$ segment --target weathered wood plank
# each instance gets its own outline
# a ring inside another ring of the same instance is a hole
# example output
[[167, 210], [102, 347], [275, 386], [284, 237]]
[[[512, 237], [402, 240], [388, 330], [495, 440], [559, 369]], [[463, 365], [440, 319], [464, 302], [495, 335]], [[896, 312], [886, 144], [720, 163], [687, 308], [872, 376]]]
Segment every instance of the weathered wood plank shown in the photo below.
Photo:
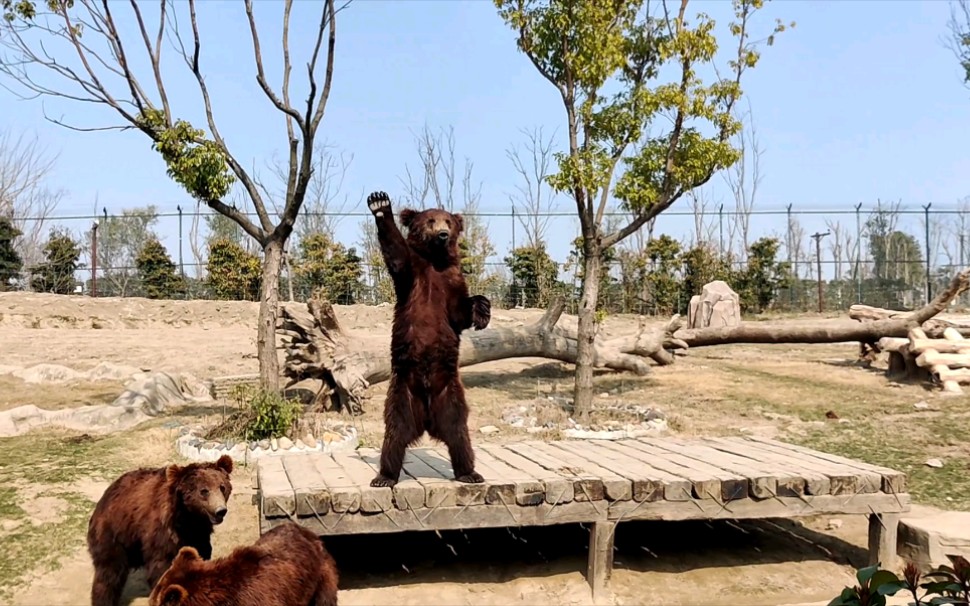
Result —
[[620, 446], [637, 453], [642, 460], [654, 468], [663, 470], [688, 480], [691, 482], [693, 497], [700, 499], [720, 499], [722, 494], [721, 480], [713, 474], [698, 470], [690, 465], [690, 460], [682, 457], [668, 456], [664, 453], [634, 440], [619, 440], [612, 443], [616, 446]]
[[[906, 475], [900, 471], [829, 453], [817, 451], [790, 443], [772, 440], [772, 444], [784, 446], [788, 450], [805, 453], [827, 461], [841, 464], [849, 467], [871, 472], [881, 476], [880, 490], [892, 494], [898, 494], [907, 492]], [[764, 439], [752, 437], [752, 441], [764, 441]]]
[[484, 483], [474, 484], [465, 483], [454, 480], [454, 473], [447, 450], [436, 448], [421, 448], [414, 450], [414, 455], [445, 478], [451, 478], [452, 489], [455, 493], [457, 506], [484, 505], [488, 486]]
[[608, 468], [609, 462], [605, 459], [597, 459], [597, 455], [580, 442], [564, 440], [543, 444], [543, 450], [554, 456], [561, 458], [564, 464], [571, 468], [576, 469], [601, 478], [606, 496], [609, 500], [630, 500], [633, 496], [633, 488], [631, 480]]
[[455, 482], [440, 473], [416, 456], [413, 449], [408, 449], [405, 454], [403, 467], [404, 471], [416, 479], [425, 489], [425, 508], [450, 507], [457, 505], [457, 496], [454, 486]]
[[[654, 482], [653, 478], [659, 479], [663, 488], [662, 498], [671, 501], [686, 501], [692, 499], [695, 487], [691, 480], [683, 476], [672, 473], [668, 470], [652, 466], [644, 460], [649, 457], [642, 452], [610, 440], [588, 440], [591, 446], [602, 450], [607, 457], [606, 451], [617, 456], [616, 461], [622, 468], [627, 469], [637, 477], [647, 478], [646, 482]], [[710, 490], [706, 490], [704, 494], [710, 494]], [[645, 497], [644, 501], [652, 500]]]
[[[425, 507], [425, 488], [403, 468], [398, 481], [392, 489], [393, 501], [395, 507], [400, 510], [416, 510]], [[356, 452], [373, 470], [376, 477], [380, 470], [380, 451], [373, 448], [358, 448]]]
[[605, 489], [601, 478], [582, 469], [568, 466], [556, 450], [550, 451], [545, 443], [534, 441], [507, 444], [507, 448], [540, 465], [548, 470], [573, 481], [574, 501], [599, 501], [605, 499]]
[[[297, 522], [322, 536], [336, 535], [384, 533], [407, 531], [537, 526], [576, 523], [590, 523], [606, 520], [607, 506], [602, 502], [574, 502], [555, 505], [547, 503], [527, 507], [507, 506], [502, 504], [471, 507], [441, 507], [418, 512], [391, 510], [379, 514], [363, 515], [345, 515], [335, 521], [325, 518], [326, 526], [315, 517], [297, 518]], [[261, 532], [265, 532], [287, 520], [276, 518], [262, 518], [261, 523]]]
[[[738, 457], [730, 453], [718, 450], [707, 445], [705, 441], [693, 439], [670, 438], [664, 438], [664, 449], [692, 458], [703, 464], [705, 468], [715, 467], [733, 474], [737, 474], [747, 479], [751, 498], [759, 499], [772, 498], [778, 495], [777, 479], [774, 475], [766, 472], [752, 460]], [[657, 445], [654, 440], [650, 444]]]
[[361, 495], [359, 487], [347, 473], [333, 458], [331, 454], [314, 453], [309, 455], [312, 463], [325, 479], [331, 495], [331, 507], [334, 513], [356, 513], [359, 509], [361, 501]]
[[648, 438], [641, 438], [629, 441], [642, 447], [651, 449], [659, 456], [666, 456], [675, 459], [682, 464], [702, 472], [710, 474], [719, 480], [721, 488], [720, 497], [722, 501], [728, 501], [749, 498], [750, 490], [748, 478], [740, 474], [725, 470], [717, 466], [682, 453], [679, 448], [660, 440]]
[[257, 468], [257, 482], [260, 498], [260, 509], [264, 516], [275, 518], [281, 517], [288, 519], [290, 515], [295, 515], [296, 507], [295, 492], [287, 476], [280, 456], [269, 456], [260, 459]]
[[611, 502], [609, 508], [609, 518], [620, 520], [661, 520], [668, 521], [698, 519], [731, 519], [786, 518], [813, 515], [842, 515], [871, 513], [873, 511], [881, 513], [901, 513], [909, 510], [909, 495], [891, 495], [880, 493], [857, 494], [852, 500], [839, 496], [782, 497], [757, 501], [748, 499], [719, 503], [713, 500], [696, 499], [689, 502], [658, 501], [653, 503], [637, 503], [633, 501]]
[[797, 464], [807, 469], [812, 469], [828, 476], [830, 483], [830, 494], [834, 496], [877, 492], [881, 481], [880, 477], [875, 475], [875, 482], [870, 478], [861, 477], [862, 472], [817, 458], [785, 449], [771, 442], [757, 441], [744, 438], [727, 438], [740, 443], [746, 443], [758, 449], [773, 452], [782, 456], [793, 464]]
[[295, 498], [295, 511], [298, 516], [324, 515], [330, 512], [331, 504], [331, 496], [324, 477], [311, 460], [312, 454], [293, 454], [279, 457], [294, 492]]
[[388, 487], [371, 487], [370, 483], [374, 477], [373, 469], [355, 453], [349, 454], [335, 454], [333, 458], [344, 470], [350, 479], [357, 486], [361, 496], [359, 510], [365, 513], [378, 513], [394, 507], [392, 490]]
[[568, 503], [574, 501], [574, 487], [573, 482], [500, 445], [484, 444], [480, 448], [494, 457], [542, 482], [544, 489], [546, 503], [557, 504]]
[[587, 571], [587, 581], [591, 587], [594, 603], [600, 603], [606, 595], [613, 568], [614, 558], [614, 541], [617, 522], [613, 521], [593, 522], [590, 529], [589, 548]]
[[[589, 439], [582, 442], [570, 441], [555, 442], [556, 446], [597, 461], [599, 465], [612, 470], [618, 475], [629, 481], [631, 488], [631, 499], [638, 502], [659, 500], [664, 498], [664, 484], [656, 475], [651, 478], [647, 477], [649, 469], [641, 465], [617, 452], [605, 448], [601, 445], [592, 443]], [[690, 485], [685, 482], [689, 499]]]
[[541, 481], [523, 471], [496, 458], [484, 449], [476, 448], [476, 462], [484, 465], [491, 469], [499, 478], [506, 478], [512, 482], [514, 487], [513, 499], [504, 499], [504, 492], [495, 490], [490, 487], [487, 499], [489, 504], [500, 503], [515, 503], [520, 506], [531, 506], [541, 504], [546, 498], [544, 485]]
[[745, 445], [721, 438], [707, 438], [704, 443], [711, 447], [751, 461], [775, 477], [778, 496], [797, 496], [805, 494], [814, 495], [830, 494], [830, 482], [828, 477], [818, 472], [791, 465], [789, 461], [772, 452], [755, 450]]

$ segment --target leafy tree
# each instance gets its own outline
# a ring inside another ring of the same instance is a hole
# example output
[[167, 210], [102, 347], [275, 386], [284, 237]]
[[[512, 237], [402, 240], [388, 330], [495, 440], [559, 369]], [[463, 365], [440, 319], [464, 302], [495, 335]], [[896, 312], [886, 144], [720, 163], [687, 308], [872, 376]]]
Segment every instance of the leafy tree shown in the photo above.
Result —
[[549, 256], [544, 243], [540, 242], [539, 246], [521, 246], [511, 251], [504, 261], [512, 275], [512, 282], [509, 287], [507, 298], [507, 306], [512, 307], [519, 305], [530, 308], [543, 307], [548, 305], [558, 286], [559, 265]]
[[73, 294], [76, 286], [75, 273], [78, 267], [81, 251], [79, 244], [66, 230], [53, 228], [43, 250], [45, 261], [32, 270], [31, 288], [39, 292], [48, 292], [58, 294]]
[[22, 233], [13, 223], [9, 217], [0, 215], [0, 290], [7, 290], [11, 283], [19, 277], [23, 264], [22, 258], [14, 246], [14, 242]]
[[700, 243], [680, 254], [680, 258], [682, 269], [682, 295], [680, 305], [681, 313], [686, 313], [690, 297], [701, 293], [704, 285], [715, 280], [722, 280], [730, 283], [732, 279], [731, 264], [728, 260], [720, 256], [713, 247], [705, 243]]
[[791, 284], [792, 276], [788, 263], [776, 260], [781, 243], [775, 238], [764, 237], [751, 244], [748, 249], [748, 259], [745, 269], [736, 276], [734, 285], [738, 292], [741, 306], [744, 311], [762, 312], [770, 307], [780, 289], [786, 288]]
[[[741, 93], [741, 74], [755, 66], [760, 56], [749, 39], [750, 20], [763, 4], [763, 0], [732, 0], [736, 20], [730, 26], [732, 49], [737, 49], [726, 76], [705, 86], [699, 72], [711, 68], [720, 45], [713, 32], [714, 20], [701, 13], [690, 28], [686, 14], [688, 0], [682, 0], [678, 13], [649, 14], [650, 4], [641, 0], [594, 1], [578, 0], [494, 0], [502, 19], [516, 32], [518, 48], [526, 55], [540, 74], [558, 90], [567, 116], [568, 149], [556, 155], [559, 171], [548, 179], [552, 188], [573, 198], [580, 221], [582, 241], [583, 290], [580, 304], [574, 406], [580, 418], [588, 417], [593, 397], [593, 341], [597, 330], [596, 313], [604, 253], [659, 215], [685, 194], [707, 182], [718, 171], [734, 164], [740, 155], [730, 142], [741, 126], [733, 111]], [[612, 193], [633, 216], [627, 224], [608, 232], [603, 229], [603, 218]], [[677, 73], [675, 82], [655, 82], [660, 72], [671, 68]], [[651, 136], [645, 133], [669, 121], [671, 130]], [[614, 186], [614, 175], [622, 160], [625, 169]], [[702, 135], [704, 123], [713, 126], [713, 136]], [[779, 22], [774, 33], [785, 29]]]
[[[598, 271], [598, 277], [599, 283], [597, 287], [598, 296], [595, 310], [605, 313], [608, 308], [610, 299], [607, 295], [612, 291], [616, 281], [611, 277], [610, 268], [617, 258], [617, 252], [615, 247], [601, 249], [600, 253], [601, 267]], [[586, 264], [582, 262], [584, 245], [584, 239], [582, 235], [573, 240], [572, 249], [569, 254], [568, 266], [576, 268], [576, 277], [585, 283], [585, 276], [588, 269]]]
[[[0, 71], [11, 83], [6, 87], [21, 86], [30, 98], [49, 96], [80, 103], [93, 103], [111, 108], [123, 123], [113, 128], [133, 128], [145, 135], [166, 163], [168, 175], [195, 199], [236, 222], [263, 250], [257, 349], [262, 387], [273, 390], [279, 389], [280, 375], [275, 336], [283, 253], [306, 196], [313, 169], [315, 140], [331, 91], [335, 54], [335, 0], [316, 3], [285, 2], [282, 7], [282, 87], [277, 91], [271, 87], [265, 73], [253, 0], [244, 0], [252, 45], [235, 50], [220, 49], [237, 57], [254, 56], [257, 83], [271, 105], [282, 114], [286, 126], [288, 167], [281, 172], [286, 184], [280, 210], [272, 217], [268, 191], [233, 153], [217, 123], [202, 59], [202, 42], [195, 2], [160, 2], [158, 14], [149, 14], [146, 4], [135, 2], [122, 4], [71, 0], [4, 0], [0, 34], [9, 52], [0, 61]], [[296, 9], [320, 10], [317, 18], [298, 17], [292, 25], [311, 24], [314, 41], [305, 68], [296, 71], [307, 76], [305, 101], [291, 103], [290, 83], [293, 65], [288, 41], [294, 4]], [[177, 108], [168, 90], [172, 74], [161, 66], [161, 40], [166, 33], [177, 42], [171, 45], [197, 87], [203, 107]], [[236, 183], [240, 184], [256, 214], [255, 220], [225, 200]], [[179, 116], [204, 114], [207, 132]], [[318, 65], [325, 64], [322, 82], [318, 82]], [[248, 80], [253, 67], [244, 68]], [[146, 24], [152, 18], [158, 25]]]
[[[98, 267], [103, 273], [103, 281], [109, 288], [99, 288], [117, 296], [129, 296], [139, 289], [136, 259], [141, 250], [153, 239], [158, 239], [153, 230], [158, 220], [157, 208], [153, 205], [142, 207], [123, 209], [120, 215], [110, 215], [100, 221], [97, 231], [97, 255]], [[92, 232], [88, 231], [86, 235], [86, 246], [89, 251], [92, 246]]]
[[227, 300], [244, 300], [255, 301], [259, 297], [261, 277], [260, 263], [257, 256], [247, 251], [238, 243], [222, 238], [210, 243], [208, 255], [206, 283], [215, 298]]
[[354, 248], [346, 248], [343, 244], [334, 241], [325, 233], [312, 233], [301, 239], [299, 243], [299, 259], [295, 266], [295, 273], [302, 284], [313, 289], [321, 288], [331, 302], [348, 305], [355, 303], [362, 276], [362, 261]]
[[679, 256], [681, 252], [680, 243], [665, 233], [647, 243], [645, 252], [650, 261], [650, 267], [646, 273], [645, 280], [655, 312], [666, 315], [672, 314], [679, 307], [678, 303], [680, 297], [681, 285], [677, 275], [680, 264]]
[[170, 299], [185, 292], [185, 285], [181, 277], [176, 270], [176, 266], [167, 250], [156, 237], [152, 236], [144, 244], [135, 259], [135, 264], [141, 284], [146, 296], [151, 299]]
[[970, 87], [970, 0], [958, 0], [951, 4], [951, 17], [949, 23], [950, 34], [949, 47], [954, 53], [963, 71], [964, 84]]

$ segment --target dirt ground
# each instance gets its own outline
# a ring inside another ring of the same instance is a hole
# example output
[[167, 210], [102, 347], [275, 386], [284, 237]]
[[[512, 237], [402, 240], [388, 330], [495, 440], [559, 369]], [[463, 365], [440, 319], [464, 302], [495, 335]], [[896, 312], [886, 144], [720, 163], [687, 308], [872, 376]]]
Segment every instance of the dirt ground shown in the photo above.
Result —
[[[945, 398], [929, 387], [889, 383], [880, 371], [857, 364], [857, 344], [804, 346], [725, 346], [692, 350], [670, 367], [657, 368], [647, 377], [602, 372], [596, 378], [599, 403], [631, 403], [655, 407], [666, 413], [672, 434], [687, 435], [754, 433], [783, 439], [907, 471], [912, 493], [920, 505], [970, 510], [970, 414], [965, 397]], [[24, 404], [55, 408], [110, 402], [122, 387], [115, 381], [28, 384], [6, 371], [45, 363], [86, 371], [104, 361], [147, 369], [188, 372], [201, 379], [255, 372], [255, 304], [232, 302], [163, 302], [0, 293], [0, 411]], [[696, 523], [626, 523], [619, 529], [612, 587], [616, 604], [787, 604], [830, 600], [852, 578], [854, 567], [865, 564], [866, 522], [863, 516], [783, 521]], [[124, 433], [96, 436], [47, 429], [0, 442], [0, 603], [49, 606], [87, 604], [92, 572], [84, 544], [87, 519], [98, 497], [112, 479], [131, 467], [177, 461], [172, 444], [181, 418], [177, 412]], [[331, 538], [326, 543], [341, 565], [341, 604], [589, 604], [584, 576], [588, 529], [576, 525], [564, 527]], [[519, 359], [484, 364], [464, 370], [476, 441], [536, 438], [501, 423], [502, 410], [554, 391], [568, 393], [572, 380], [570, 366], [545, 360]], [[216, 556], [258, 537], [251, 467], [234, 471], [234, 492], [227, 521], [213, 535]], [[346, 328], [371, 336], [389, 331], [391, 307], [337, 307], [338, 318]], [[372, 387], [365, 415], [358, 422], [365, 445], [380, 445], [383, 384]], [[496, 326], [537, 320], [539, 310], [494, 310]], [[635, 329], [635, 317], [610, 317], [603, 328], [609, 336]], [[147, 605], [147, 587], [137, 574], [126, 591], [131, 604]], [[940, 470], [924, 466], [926, 458], [943, 459]], [[495, 435], [476, 432], [486, 424], [501, 428]]]

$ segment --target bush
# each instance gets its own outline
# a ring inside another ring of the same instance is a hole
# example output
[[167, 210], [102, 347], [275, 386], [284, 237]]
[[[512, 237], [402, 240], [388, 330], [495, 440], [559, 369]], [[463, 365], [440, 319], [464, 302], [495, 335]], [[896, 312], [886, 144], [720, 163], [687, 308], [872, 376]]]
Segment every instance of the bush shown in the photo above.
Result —
[[223, 439], [231, 437], [248, 441], [282, 437], [294, 430], [303, 413], [303, 405], [299, 401], [286, 398], [278, 392], [266, 390], [262, 387], [238, 386], [232, 390], [230, 397], [237, 405], [238, 411], [230, 415], [224, 422], [208, 431], [206, 435], [206, 439]]
[[892, 596], [901, 591], [909, 593], [914, 599], [908, 606], [934, 606], [948, 604], [967, 606], [970, 602], [970, 562], [959, 556], [948, 556], [953, 566], [939, 566], [923, 576], [913, 563], [908, 563], [904, 569], [903, 578], [898, 578], [895, 573], [880, 568], [878, 564], [858, 570], [856, 576], [859, 583], [856, 587], [845, 587], [840, 595], [832, 600], [828, 606], [886, 606], [886, 596]]

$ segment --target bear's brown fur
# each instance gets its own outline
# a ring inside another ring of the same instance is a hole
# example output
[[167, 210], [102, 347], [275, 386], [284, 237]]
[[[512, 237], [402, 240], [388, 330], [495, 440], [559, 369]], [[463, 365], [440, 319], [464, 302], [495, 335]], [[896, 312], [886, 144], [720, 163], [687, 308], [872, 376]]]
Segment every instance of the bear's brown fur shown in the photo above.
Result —
[[407, 239], [402, 235], [394, 220], [389, 197], [385, 192], [374, 192], [367, 198], [368, 206], [376, 218], [378, 238], [386, 266], [395, 286], [396, 302], [393, 320], [391, 350], [391, 376], [384, 408], [385, 430], [379, 474], [371, 482], [371, 486], [393, 486], [398, 480], [406, 449], [426, 433], [447, 445], [456, 481], [479, 484], [484, 478], [474, 470], [474, 456], [467, 426], [468, 408], [459, 374], [458, 358], [461, 332], [467, 328], [485, 329], [490, 321], [490, 301], [482, 295], [470, 296], [461, 268], [458, 244], [463, 228], [463, 216], [438, 209], [419, 211], [404, 208], [400, 213], [401, 224], [408, 230]]
[[148, 603], [153, 606], [337, 606], [338, 573], [335, 562], [318, 537], [308, 529], [292, 522], [287, 522], [267, 532], [251, 546], [239, 547], [226, 557], [209, 561], [202, 560], [193, 548], [185, 547], [180, 550], [171, 567], [166, 571], [153, 590]]
[[212, 550], [210, 541], [214, 526], [222, 522], [227, 512], [227, 503], [232, 491], [231, 476], [234, 461], [227, 455], [223, 455], [215, 462], [132, 470], [120, 476], [107, 489], [97, 504], [89, 521], [87, 541], [95, 571], [91, 595], [92, 606], [118, 606], [130, 570], [144, 567], [149, 585], [154, 586], [182, 547], [191, 546], [205, 559], [210, 558]]

